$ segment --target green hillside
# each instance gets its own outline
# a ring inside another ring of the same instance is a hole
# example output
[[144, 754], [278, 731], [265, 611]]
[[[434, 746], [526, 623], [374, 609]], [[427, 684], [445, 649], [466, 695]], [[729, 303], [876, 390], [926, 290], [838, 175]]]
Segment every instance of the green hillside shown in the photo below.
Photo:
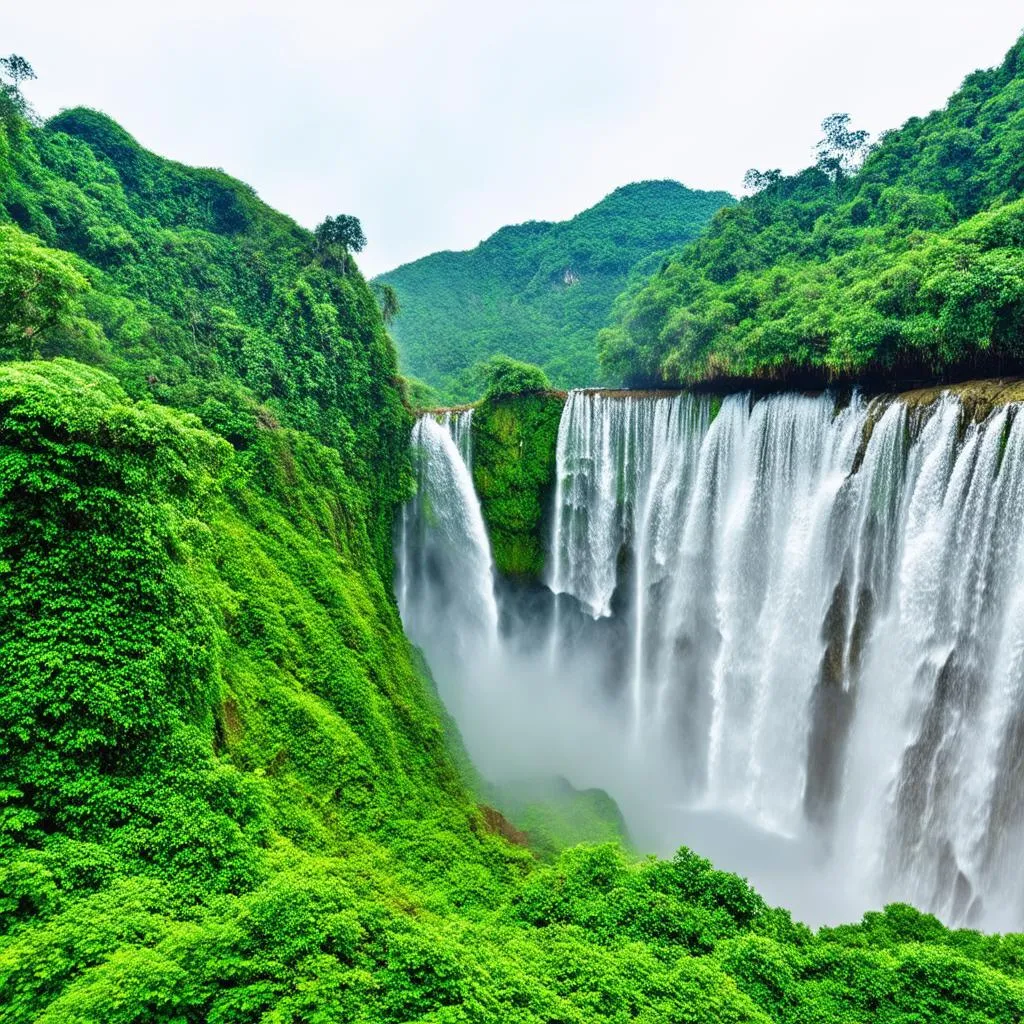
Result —
[[[519, 793], [509, 804], [533, 837], [475, 801], [482, 792], [418, 656], [403, 635], [390, 585], [392, 517], [411, 484], [407, 447], [411, 422], [380, 313], [349, 253], [324, 247], [222, 172], [189, 169], [149, 154], [107, 117], [79, 109], [34, 126], [11, 87], [0, 89], [0, 896], [0, 1019], [5, 1024], [402, 1024], [661, 1022], [1018, 1022], [1024, 1012], [1024, 939], [955, 931], [902, 905], [867, 916], [861, 924], [814, 933], [767, 905], [744, 881], [683, 850], [671, 861], [637, 860], [614, 841], [562, 850], [562, 837], [608, 839], [620, 830], [616, 809], [598, 792]], [[523, 530], [529, 525], [531, 479], [500, 478]], [[516, 442], [512, 411], [493, 421], [493, 445]]]
[[396, 288], [401, 309], [392, 326], [403, 371], [426, 382], [454, 401], [479, 397], [479, 382], [469, 370], [476, 363], [498, 352], [542, 366], [555, 385], [563, 387], [593, 384], [599, 379], [594, 338], [633, 271], [642, 272], [655, 255], [692, 239], [719, 208], [734, 201], [727, 193], [693, 191], [673, 181], [647, 181], [619, 188], [593, 207], [562, 223], [534, 222], [502, 228], [471, 251], [437, 253], [398, 268], [376, 279]]
[[[148, 153], [106, 115], [82, 108], [65, 111], [40, 128], [30, 128], [9, 98], [0, 139], [0, 201], [6, 222], [0, 254], [0, 309], [6, 322], [0, 352], [10, 357], [64, 354], [101, 366], [121, 380], [129, 395], [187, 410], [240, 447], [250, 443], [259, 430], [277, 424], [302, 430], [340, 451], [347, 471], [389, 508], [403, 487], [405, 410], [395, 385], [395, 356], [374, 300], [347, 252], [318, 252], [311, 234], [259, 201], [250, 188], [217, 170], [188, 168]], [[25, 282], [40, 276], [44, 287], [25, 290]]]
[[799, 383], [878, 378], [890, 382], [1022, 371], [1024, 355], [1024, 41], [1019, 40], [999, 68], [971, 73], [945, 107], [882, 136], [856, 170], [858, 138], [840, 123], [817, 164], [789, 178], [772, 171], [753, 176], [757, 193], [716, 215], [706, 232], [646, 281], [617, 300], [613, 324], [600, 336], [601, 360], [611, 378], [636, 383], [657, 380], [686, 383], [738, 377], [783, 380]]

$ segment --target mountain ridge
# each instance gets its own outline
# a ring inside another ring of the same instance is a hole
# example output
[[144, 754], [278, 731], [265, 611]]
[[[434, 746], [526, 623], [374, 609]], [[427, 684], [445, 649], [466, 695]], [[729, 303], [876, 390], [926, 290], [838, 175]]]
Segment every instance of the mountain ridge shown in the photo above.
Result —
[[598, 383], [594, 337], [607, 318], [613, 300], [634, 271], [693, 237], [716, 209], [735, 200], [727, 193], [692, 190], [671, 179], [632, 182], [614, 190], [597, 203], [564, 221], [531, 221], [500, 227], [472, 249], [439, 251], [402, 265], [373, 279], [396, 288], [401, 310], [391, 325], [403, 371], [441, 390], [446, 400], [477, 398], [480, 380], [473, 373], [474, 364], [500, 353], [541, 365], [558, 387]]

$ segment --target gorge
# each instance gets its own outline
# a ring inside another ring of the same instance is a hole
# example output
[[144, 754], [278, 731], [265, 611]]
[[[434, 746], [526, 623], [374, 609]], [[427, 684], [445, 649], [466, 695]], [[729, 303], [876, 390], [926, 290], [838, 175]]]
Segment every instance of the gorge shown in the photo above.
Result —
[[[751, 169], [742, 200], [661, 180], [631, 182], [570, 221], [509, 224], [466, 253], [442, 251], [367, 281], [363, 249], [385, 235], [369, 208], [261, 103], [257, 152], [296, 155], [304, 190], [330, 179], [331, 201], [303, 226], [226, 171], [161, 157], [160, 116], [131, 116], [141, 139], [102, 111], [70, 105], [44, 118], [29, 102], [35, 71], [23, 56], [0, 57], [0, 1013], [1, 1024], [909, 1024], [1019, 1024], [1024, 1018], [1024, 884], [1014, 858], [1024, 824], [1024, 529], [1024, 36], [997, 67], [972, 73], [946, 105], [853, 152], [863, 134], [844, 113], [826, 117], [814, 164], [794, 174]], [[392, 116], [348, 66], [359, 38], [313, 25], [345, 67], [330, 78], [344, 104], [396, 138]], [[428, 165], [417, 157], [377, 184], [411, 236], [427, 206], [401, 212], [401, 198]], [[276, 92], [286, 77], [251, 41], [248, 10], [231, 24], [231, 45]], [[480, 139], [445, 186], [459, 211], [474, 203], [486, 148]], [[378, 149], [322, 117], [307, 139], [341, 138], [350, 168]], [[536, 53], [526, 45], [519, 84], [553, 107]], [[690, 154], [713, 152], [737, 122], [729, 110]], [[99, 59], [86, 33], [74, 39], [100, 78], [123, 64]], [[391, 19], [425, 57], [419, 21]], [[202, 124], [235, 125], [243, 104], [217, 120], [203, 96]], [[601, 194], [573, 177], [573, 210]], [[493, 120], [485, 89], [461, 90]], [[519, 169], [529, 201], [515, 216], [544, 212]], [[301, 111], [311, 110], [321, 84], [305, 81]], [[646, 137], [684, 139], [674, 119]], [[651, 24], [629, 12], [646, 48]]]
[[1024, 543], [1024, 427], [1018, 391], [981, 386], [892, 396], [781, 393], [767, 396], [573, 391], [567, 397], [557, 433], [556, 474], [548, 498], [546, 561], [541, 580], [515, 583], [496, 573], [469, 466], [473, 411], [419, 418], [413, 434], [420, 488], [396, 531], [396, 592], [408, 634], [422, 647], [478, 765], [496, 777], [550, 773], [605, 788], [620, 802], [637, 849], [667, 853], [681, 842], [750, 878], [764, 893], [811, 923], [847, 919], [890, 899], [913, 902], [953, 924], [1018, 929], [1024, 917], [1024, 890], [1012, 854], [1020, 833]]

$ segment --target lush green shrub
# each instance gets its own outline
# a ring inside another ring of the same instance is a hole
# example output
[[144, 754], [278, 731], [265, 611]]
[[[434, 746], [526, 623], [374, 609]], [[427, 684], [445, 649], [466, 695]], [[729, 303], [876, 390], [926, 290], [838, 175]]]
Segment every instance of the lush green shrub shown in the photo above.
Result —
[[484, 370], [486, 385], [484, 397], [489, 399], [550, 390], [550, 383], [542, 369], [536, 366], [499, 355], [494, 357], [485, 364]]
[[405, 383], [407, 404], [413, 409], [418, 410], [437, 408], [442, 404], [440, 396], [436, 390], [424, 382], [415, 378], [404, 378]]
[[530, 848], [543, 860], [553, 861], [562, 849], [584, 843], [619, 842], [626, 845], [629, 839], [625, 822], [617, 803], [602, 789], [577, 790], [565, 778], [555, 777], [547, 779], [523, 780], [490, 787], [487, 798], [528, 835]]
[[55, 333], [87, 334], [94, 328], [83, 315], [79, 297], [90, 285], [66, 253], [47, 248], [12, 225], [0, 225], [0, 356], [30, 358], [38, 354], [48, 335]]

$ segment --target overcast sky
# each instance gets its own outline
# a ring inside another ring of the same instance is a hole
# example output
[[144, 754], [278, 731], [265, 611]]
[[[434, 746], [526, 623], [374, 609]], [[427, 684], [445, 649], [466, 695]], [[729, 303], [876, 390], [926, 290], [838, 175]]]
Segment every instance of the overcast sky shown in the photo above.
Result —
[[971, 69], [998, 63], [1024, 26], [1020, 0], [818, 0], [653, 0], [470, 2], [464, 0], [337, 2], [238, 0], [91, 0], [49, 0], [5, 10], [0, 51], [21, 53], [40, 75], [25, 91], [42, 116], [78, 104], [104, 109], [151, 149], [187, 163], [221, 167], [252, 184], [264, 199], [311, 227], [329, 212], [359, 215], [370, 242], [360, 261], [366, 273], [379, 272], [438, 249], [470, 247], [505, 223], [570, 217], [622, 183], [648, 178], [675, 178], [692, 187], [738, 192], [747, 167], [795, 169], [810, 162], [822, 117], [840, 110], [874, 133], [941, 105]]

